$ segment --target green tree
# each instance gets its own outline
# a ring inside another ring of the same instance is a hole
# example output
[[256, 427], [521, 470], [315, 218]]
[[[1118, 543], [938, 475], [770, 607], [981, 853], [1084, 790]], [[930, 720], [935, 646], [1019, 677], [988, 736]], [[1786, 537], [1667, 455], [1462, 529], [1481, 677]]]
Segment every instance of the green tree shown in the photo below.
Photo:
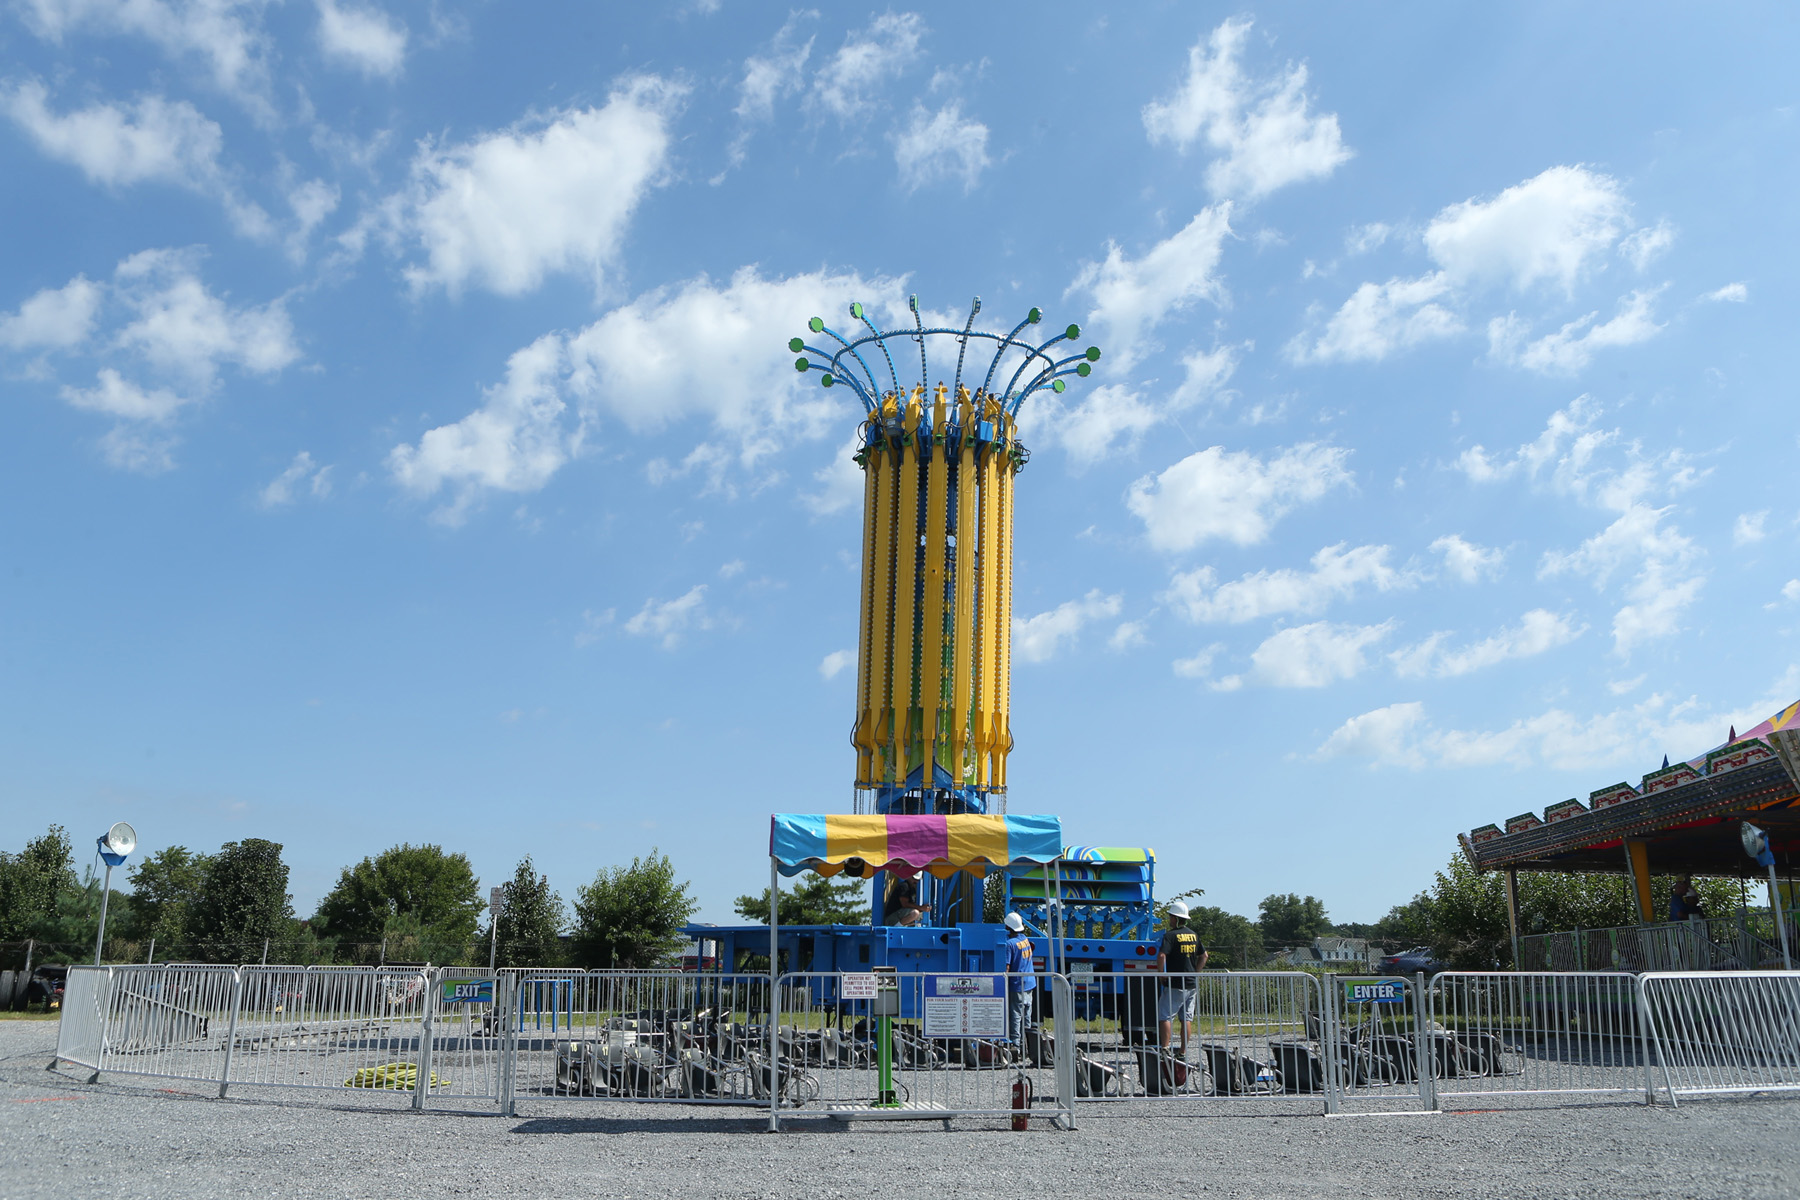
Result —
[[547, 877], [537, 874], [530, 854], [518, 863], [513, 879], [501, 886], [502, 900], [500, 913], [491, 916], [490, 925], [497, 925], [497, 963], [502, 966], [517, 967], [554, 966], [559, 964], [562, 952], [559, 935], [567, 921], [566, 910], [561, 896], [549, 887]]
[[[810, 873], [803, 882], [783, 889], [780, 899], [779, 917], [781, 925], [865, 925], [869, 923], [868, 883], [862, 879], [846, 877], [825, 877]], [[759, 895], [740, 895], [734, 903], [734, 910], [747, 920], [767, 924], [769, 915], [769, 889], [765, 888]]]
[[[1511, 965], [1511, 942], [1503, 872], [1479, 873], [1459, 853], [1436, 875], [1432, 887], [1391, 912], [1383, 923], [1402, 935], [1394, 940], [1427, 946], [1441, 960], [1457, 968], [1478, 969]], [[1567, 872], [1521, 872], [1518, 878], [1519, 931], [1521, 935], [1634, 925], [1640, 921], [1633, 882], [1622, 874]], [[1708, 914], [1720, 917], [1739, 908], [1741, 892], [1737, 879], [1695, 879]], [[1651, 883], [1653, 913], [1666, 914], [1673, 877], [1653, 875]]]
[[119, 916], [123, 918], [120, 928], [123, 935], [141, 941], [154, 938], [167, 954], [176, 952], [190, 940], [189, 927], [190, 915], [201, 894], [210, 860], [208, 856], [191, 852], [184, 846], [170, 846], [130, 867], [129, 876], [133, 889], [129, 904]]
[[1282, 947], [1291, 947], [1311, 944], [1315, 938], [1328, 934], [1331, 927], [1324, 904], [1315, 897], [1290, 893], [1269, 895], [1259, 905], [1259, 927], [1265, 943]]
[[44, 937], [42, 927], [55, 919], [60, 901], [65, 893], [79, 887], [73, 864], [71, 843], [65, 828], [52, 824], [45, 834], [29, 842], [21, 853], [0, 852], [0, 942]]
[[687, 942], [678, 931], [689, 921], [698, 906], [689, 893], [689, 883], [677, 882], [671, 860], [653, 849], [645, 859], [635, 858], [629, 867], [601, 868], [593, 882], [577, 889], [572, 944], [577, 962], [598, 968], [640, 969], [658, 967], [679, 954]]
[[338, 883], [320, 902], [313, 923], [322, 938], [365, 944], [389, 940], [389, 957], [395, 957], [393, 939], [412, 937], [420, 948], [427, 944], [443, 948], [424, 956], [436, 961], [459, 955], [474, 940], [482, 905], [476, 875], [464, 854], [446, 854], [440, 846], [402, 844], [342, 870]]
[[208, 861], [198, 898], [189, 911], [188, 927], [195, 956], [210, 961], [241, 961], [260, 954], [263, 939], [282, 940], [293, 930], [291, 899], [287, 892], [288, 868], [281, 858], [282, 845], [264, 839], [248, 838], [240, 842], [228, 842]]
[[1190, 911], [1189, 922], [1209, 951], [1208, 967], [1215, 969], [1251, 969], [1262, 965], [1267, 957], [1263, 949], [1261, 932], [1255, 924], [1245, 917], [1214, 906], [1193, 906]]

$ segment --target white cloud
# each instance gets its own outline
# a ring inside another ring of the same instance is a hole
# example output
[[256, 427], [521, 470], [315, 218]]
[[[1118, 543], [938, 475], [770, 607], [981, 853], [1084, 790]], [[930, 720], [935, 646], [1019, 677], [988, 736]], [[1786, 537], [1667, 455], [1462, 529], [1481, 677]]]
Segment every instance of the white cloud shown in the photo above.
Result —
[[1554, 282], [1569, 291], [1591, 262], [1617, 241], [1627, 226], [1629, 204], [1616, 180], [1581, 166], [1556, 166], [1487, 200], [1472, 199], [1445, 207], [1429, 225], [1423, 237], [1430, 255], [1457, 282], [1505, 284], [1521, 291], [1541, 282]]
[[[1288, 354], [1295, 362], [1377, 361], [1412, 346], [1461, 334], [1466, 326], [1457, 309], [1473, 290], [1503, 286], [1522, 292], [1542, 283], [1557, 283], [1568, 293], [1630, 226], [1629, 204], [1616, 180], [1581, 166], [1556, 166], [1487, 200], [1473, 198], [1442, 209], [1423, 232], [1424, 245], [1439, 269], [1423, 276], [1362, 283], [1329, 319], [1320, 334], [1302, 333], [1289, 342]], [[1519, 351], [1529, 325], [1514, 315], [1492, 320], [1488, 326], [1493, 358], [1542, 370], [1574, 370], [1585, 365], [1594, 348], [1642, 341], [1659, 329], [1648, 318], [1656, 290], [1627, 296], [1616, 319], [1590, 329], [1595, 313]], [[1645, 263], [1671, 231], [1660, 225], [1626, 248], [1627, 257]]]
[[1513, 318], [1498, 318], [1490, 324], [1490, 347], [1495, 356], [1543, 373], [1573, 374], [1588, 366], [1596, 350], [1636, 344], [1648, 340], [1664, 327], [1655, 322], [1651, 311], [1655, 300], [1663, 288], [1636, 291], [1621, 299], [1618, 312], [1610, 321], [1594, 325], [1598, 312], [1592, 313], [1564, 325], [1559, 331], [1532, 342], [1513, 353], [1520, 327]]
[[1365, 650], [1385, 639], [1396, 623], [1389, 621], [1378, 625], [1362, 626], [1317, 622], [1281, 630], [1267, 638], [1252, 654], [1251, 681], [1277, 687], [1316, 688], [1356, 676], [1367, 666]]
[[1698, 569], [1699, 547], [1672, 525], [1665, 528], [1662, 523], [1670, 508], [1654, 508], [1636, 499], [1622, 506], [1616, 521], [1571, 552], [1546, 552], [1539, 573], [1546, 578], [1570, 572], [1589, 576], [1597, 589], [1603, 589], [1613, 574], [1635, 569], [1635, 575], [1623, 591], [1627, 603], [1616, 612], [1613, 625], [1615, 651], [1622, 656], [1643, 642], [1678, 633], [1682, 614], [1697, 599], [1705, 579]]
[[713, 622], [704, 604], [707, 585], [700, 583], [681, 596], [668, 601], [647, 599], [642, 609], [624, 624], [625, 631], [635, 636], [659, 638], [665, 650], [674, 649], [688, 630], [702, 631], [712, 628]]
[[868, 28], [848, 34], [842, 47], [817, 71], [811, 100], [844, 122], [855, 118], [874, 107], [873, 93], [887, 82], [903, 73], [920, 55], [920, 44], [927, 28], [918, 14], [888, 12], [874, 19]]
[[61, 288], [41, 290], [22, 303], [16, 313], [0, 313], [0, 345], [14, 350], [67, 349], [83, 343], [92, 333], [103, 296], [103, 287], [79, 275]]
[[1783, 599], [1791, 603], [1800, 603], [1800, 579], [1794, 579], [1787, 582], [1782, 588], [1780, 593]]
[[1127, 260], [1117, 243], [1109, 243], [1105, 261], [1086, 265], [1067, 291], [1090, 291], [1095, 305], [1089, 316], [1090, 323], [1103, 327], [1106, 352], [1122, 371], [1130, 368], [1142, 354], [1141, 340], [1162, 320], [1204, 298], [1221, 305], [1226, 295], [1216, 275], [1224, 240], [1230, 233], [1230, 202], [1204, 208], [1180, 231], [1155, 246], [1138, 260]]
[[1747, 302], [1748, 296], [1747, 284], [1741, 282], [1734, 282], [1721, 287], [1700, 297], [1703, 301], [1743, 303]]
[[1554, 708], [1497, 730], [1439, 730], [1428, 720], [1422, 703], [1394, 704], [1347, 720], [1319, 746], [1315, 756], [1368, 758], [1373, 764], [1412, 767], [1489, 767], [1503, 764], [1522, 769], [1540, 765], [1562, 770], [1614, 767], [1630, 772], [1655, 764], [1663, 754], [1684, 759], [1722, 741], [1727, 727], [1748, 728], [1791, 699], [1797, 673], [1790, 667], [1767, 696], [1726, 712], [1702, 707], [1695, 699], [1676, 702], [1660, 692], [1633, 706], [1586, 718]]
[[1182, 357], [1184, 372], [1183, 382], [1171, 396], [1170, 408], [1184, 409], [1217, 395], [1232, 376], [1239, 360], [1237, 348], [1222, 345], [1210, 351], [1193, 350]]
[[138, 426], [118, 425], [104, 434], [99, 443], [103, 456], [109, 465], [121, 470], [152, 476], [172, 471], [175, 465], [172, 454], [178, 439], [170, 435], [148, 431]]
[[1170, 142], [1183, 152], [1198, 138], [1220, 154], [1207, 168], [1207, 185], [1218, 196], [1258, 197], [1291, 183], [1327, 176], [1352, 155], [1343, 144], [1336, 114], [1310, 114], [1305, 65], [1292, 66], [1272, 79], [1254, 83], [1246, 78], [1237, 61], [1252, 24], [1246, 20], [1227, 20], [1189, 50], [1188, 76], [1169, 99], [1148, 104], [1141, 114], [1151, 143]]
[[1429, 548], [1443, 556], [1446, 572], [1463, 583], [1477, 583], [1483, 577], [1498, 577], [1505, 555], [1503, 550], [1496, 548], [1484, 548], [1453, 534], [1441, 537], [1432, 542]]
[[321, 48], [327, 58], [360, 71], [366, 76], [396, 77], [402, 69], [408, 37], [406, 28], [380, 9], [344, 6], [333, 0], [317, 0], [319, 16], [318, 36]]
[[129, 106], [101, 103], [62, 115], [50, 110], [46, 88], [32, 80], [0, 94], [0, 109], [24, 130], [45, 155], [77, 167], [91, 182], [111, 188], [151, 182], [167, 183], [218, 199], [238, 232], [251, 237], [267, 237], [273, 226], [266, 212], [241, 196], [219, 164], [223, 144], [221, 128], [186, 101], [171, 102], [159, 96], [147, 96]]
[[604, 107], [562, 111], [538, 126], [514, 128], [467, 143], [442, 147], [423, 142], [413, 164], [410, 190], [396, 203], [398, 225], [423, 248], [428, 260], [405, 271], [416, 290], [441, 285], [454, 294], [470, 283], [510, 296], [536, 289], [548, 272], [578, 272], [589, 276], [600, 291], [634, 209], [662, 174], [669, 150], [671, 112], [683, 89], [653, 76], [634, 78], [615, 90]]
[[739, 100], [733, 111], [741, 120], [765, 122], [773, 119], [775, 102], [780, 98], [798, 91], [803, 84], [803, 70], [815, 40], [809, 37], [803, 44], [794, 44], [793, 39], [797, 23], [805, 14], [791, 14], [773, 39], [768, 55], [748, 57], [744, 63], [744, 76], [739, 87]]
[[1551, 415], [1543, 432], [1533, 441], [1520, 446], [1510, 458], [1496, 458], [1479, 444], [1461, 453], [1456, 465], [1475, 483], [1494, 483], [1522, 473], [1534, 481], [1542, 480], [1548, 468], [1550, 485], [1557, 491], [1584, 497], [1601, 471], [1596, 462], [1599, 452], [1618, 440], [1618, 431], [1592, 429], [1601, 409], [1586, 393]]
[[767, 53], [746, 58], [736, 106], [733, 111], [743, 126], [730, 145], [729, 158], [732, 165], [743, 163], [753, 126], [773, 121], [776, 101], [804, 88], [804, 68], [816, 39], [810, 37], [803, 43], [796, 44], [797, 25], [802, 19], [817, 18], [817, 12], [792, 12], [773, 39]]
[[1541, 609], [1526, 612], [1516, 628], [1505, 629], [1479, 642], [1454, 650], [1445, 649], [1448, 634], [1437, 633], [1418, 644], [1395, 652], [1390, 656], [1402, 677], [1456, 677], [1511, 659], [1535, 656], [1572, 641], [1584, 631], [1566, 617]]
[[1635, 444], [1623, 446], [1624, 464], [1616, 467], [1602, 460], [1603, 452], [1620, 445], [1619, 431], [1593, 429], [1600, 408], [1584, 395], [1551, 417], [1543, 433], [1508, 457], [1494, 457], [1479, 445], [1464, 452], [1457, 463], [1475, 483], [1495, 482], [1519, 474], [1615, 514], [1615, 520], [1572, 552], [1546, 552], [1538, 568], [1541, 578], [1571, 573], [1587, 576], [1602, 591], [1615, 575], [1632, 574], [1614, 621], [1615, 652], [1624, 655], [1641, 642], [1677, 633], [1681, 614], [1695, 601], [1704, 582], [1698, 546], [1673, 526], [1662, 523], [1673, 509], [1649, 504], [1651, 496], [1676, 494], [1692, 485], [1697, 475], [1680, 449], [1654, 459], [1643, 456]]
[[201, 191], [217, 174], [217, 160], [222, 148], [222, 129], [185, 101], [170, 102], [159, 96], [146, 96], [129, 107], [100, 103], [65, 115], [49, 109], [47, 89], [33, 81], [19, 84], [0, 97], [0, 105], [46, 155], [77, 167], [92, 182], [108, 186], [121, 186], [150, 181], [169, 182]]
[[1148, 644], [1146, 629], [1147, 622], [1143, 620], [1121, 622], [1108, 639], [1108, 647], [1117, 653]]
[[388, 467], [399, 484], [419, 497], [431, 497], [446, 485], [457, 490], [452, 502], [435, 515], [444, 523], [459, 524], [483, 488], [522, 493], [539, 489], [581, 447], [583, 429], [565, 429], [565, 406], [557, 384], [567, 365], [561, 336], [551, 334], [514, 353], [508, 361], [506, 380], [487, 391], [484, 405], [455, 423], [427, 430], [416, 446], [397, 445], [388, 456]]
[[1644, 271], [1672, 245], [1675, 233], [1674, 227], [1662, 219], [1656, 225], [1639, 229], [1627, 236], [1619, 242], [1618, 252], [1640, 273]]
[[330, 466], [319, 467], [308, 452], [301, 450], [287, 468], [260, 491], [260, 501], [264, 508], [277, 508], [291, 504], [304, 490], [317, 500], [329, 496], [331, 489]]
[[1317, 757], [1349, 757], [1368, 758], [1381, 763], [1411, 762], [1410, 740], [1412, 732], [1425, 718], [1424, 705], [1417, 701], [1393, 704], [1351, 718], [1332, 733], [1316, 752]]
[[1031, 403], [1021, 411], [1020, 435], [1039, 444], [1047, 442], [1064, 448], [1076, 470], [1082, 470], [1118, 451], [1134, 451], [1144, 433], [1162, 421], [1165, 415], [1141, 391], [1119, 383], [1084, 389], [1073, 405], [1052, 393], [1035, 393]]
[[843, 671], [856, 665], [857, 651], [845, 649], [831, 652], [825, 655], [819, 666], [819, 671], [822, 678], [828, 680], [834, 678]]
[[220, 364], [230, 362], [259, 375], [277, 372], [299, 357], [290, 320], [280, 300], [266, 305], [234, 308], [207, 288], [198, 276], [196, 254], [166, 249], [143, 251], [121, 262], [116, 273], [116, 292], [137, 316], [116, 335], [117, 346], [136, 351], [159, 369], [185, 377], [203, 390], [212, 388]]
[[1345, 250], [1348, 255], [1355, 256], [1370, 252], [1384, 244], [1395, 232], [1391, 226], [1382, 222], [1372, 222], [1365, 225], [1355, 227], [1348, 231], [1345, 237]]
[[165, 389], [148, 390], [126, 380], [113, 368], [102, 368], [98, 374], [98, 386], [86, 390], [65, 386], [61, 391], [63, 398], [75, 408], [130, 420], [164, 422], [189, 401]]
[[652, 433], [685, 419], [703, 416], [738, 446], [739, 459], [749, 465], [787, 440], [817, 438], [840, 431], [853, 398], [846, 388], [822, 389], [816, 375], [799, 376], [786, 356], [770, 351], [804, 329], [811, 315], [842, 313], [850, 300], [859, 299], [872, 311], [900, 309], [904, 302], [896, 281], [822, 272], [767, 280], [747, 266], [721, 286], [704, 277], [648, 293], [610, 312], [569, 340], [573, 389], [595, 412], [614, 418], [636, 434]]
[[[722, 286], [704, 277], [644, 294], [572, 335], [548, 334], [513, 356], [505, 384], [490, 391], [484, 405], [462, 421], [427, 432], [418, 447], [398, 446], [389, 459], [397, 480], [419, 495], [430, 495], [447, 482], [464, 488], [454, 507], [441, 515], [456, 520], [483, 487], [518, 491], [540, 489], [573, 455], [586, 431], [609, 418], [634, 434], [652, 434], [680, 422], [702, 417], [721, 439], [699, 442], [678, 466], [659, 459], [646, 466], [652, 482], [666, 482], [698, 471], [706, 476], [708, 490], [725, 491], [724, 476], [734, 463], [748, 468], [785, 446], [842, 431], [855, 401], [846, 388], [822, 389], [816, 376], [801, 377], [782, 354], [771, 353], [817, 314], [839, 312], [854, 298], [876, 311], [900, 312], [904, 302], [897, 281], [818, 273], [766, 280], [748, 266]], [[840, 463], [822, 491], [805, 499], [816, 507], [841, 501]], [[566, 410], [573, 408], [578, 419], [573, 429]]]
[[1762, 541], [1766, 535], [1764, 526], [1770, 510], [1762, 510], [1757, 512], [1740, 514], [1735, 521], [1733, 532], [1733, 543], [1740, 546], [1752, 544]]
[[989, 131], [984, 123], [962, 116], [960, 102], [954, 100], [933, 114], [916, 103], [907, 127], [894, 136], [894, 151], [901, 182], [909, 191], [940, 181], [960, 181], [965, 192], [971, 191], [990, 161], [986, 153]]
[[[201, 400], [215, 389], [221, 369], [230, 364], [252, 374], [274, 375], [300, 357], [290, 321], [280, 300], [264, 305], [235, 306], [209, 289], [199, 276], [200, 252], [159, 249], [140, 252], [119, 263], [109, 284], [77, 277], [62, 288], [39, 291], [12, 314], [0, 314], [0, 345], [20, 350], [85, 348], [98, 363], [95, 384], [85, 387], [64, 383], [59, 394], [72, 407], [114, 418], [119, 424], [100, 440], [105, 460], [122, 469], [155, 475], [173, 468], [174, 435], [144, 428], [169, 424], [181, 410]], [[131, 377], [106, 361], [124, 355], [136, 359], [131, 375], [150, 374], [154, 382]], [[110, 303], [125, 318], [102, 336], [95, 336]], [[32, 371], [49, 374], [41, 360]]]
[[1068, 644], [1074, 643], [1083, 626], [1092, 621], [1117, 616], [1122, 606], [1122, 594], [1106, 595], [1094, 588], [1081, 599], [1068, 601], [1049, 611], [1024, 619], [1013, 618], [1013, 642], [1015, 659], [1022, 662], [1043, 662], [1051, 659]]
[[1173, 671], [1178, 677], [1197, 679], [1206, 679], [1211, 675], [1213, 662], [1217, 655], [1224, 648], [1222, 644], [1214, 644], [1185, 659], [1174, 660], [1171, 665]]
[[265, 95], [267, 87], [267, 35], [254, 24], [265, 4], [260, 0], [21, 0], [25, 22], [40, 37], [60, 44], [67, 34], [85, 30], [145, 37], [176, 58], [195, 54], [209, 64], [214, 86], [235, 96], [263, 119], [273, 116]]
[[1390, 546], [1362, 546], [1348, 549], [1341, 543], [1320, 549], [1311, 559], [1311, 571], [1264, 569], [1214, 587], [1215, 574], [1210, 566], [1172, 576], [1170, 589], [1160, 598], [1190, 621], [1241, 623], [1281, 614], [1313, 615], [1323, 611], [1334, 600], [1348, 598], [1362, 585], [1383, 593], [1412, 585], [1417, 579], [1412, 573], [1389, 566]]
[[1275, 522], [1299, 504], [1316, 500], [1337, 487], [1353, 482], [1345, 466], [1349, 451], [1317, 443], [1305, 443], [1278, 452], [1266, 460], [1251, 453], [1214, 446], [1184, 458], [1158, 475], [1139, 478], [1127, 492], [1127, 507], [1144, 522], [1149, 543], [1158, 550], [1184, 551], [1217, 537], [1247, 546], [1264, 540]]
[[1343, 304], [1312, 343], [1303, 333], [1289, 343], [1288, 354], [1295, 362], [1380, 361], [1392, 353], [1426, 342], [1456, 335], [1465, 329], [1460, 317], [1437, 301], [1445, 298], [1450, 288], [1445, 274], [1440, 272], [1413, 279], [1391, 278], [1386, 284], [1363, 283]]
[[853, 458], [863, 447], [860, 427], [852, 431], [847, 441], [834, 455], [827, 465], [815, 472], [814, 478], [821, 486], [819, 491], [802, 495], [802, 502], [817, 515], [828, 515], [851, 508], [862, 500], [865, 490], [865, 472]]

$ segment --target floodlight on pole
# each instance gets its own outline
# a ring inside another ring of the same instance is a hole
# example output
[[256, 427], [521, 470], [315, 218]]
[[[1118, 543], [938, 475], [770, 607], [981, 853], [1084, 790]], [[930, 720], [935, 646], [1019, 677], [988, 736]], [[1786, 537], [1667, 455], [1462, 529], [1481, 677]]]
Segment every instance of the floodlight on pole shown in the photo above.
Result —
[[110, 875], [113, 867], [122, 864], [137, 845], [137, 836], [132, 826], [123, 821], [113, 824], [106, 834], [96, 839], [98, 851], [106, 866], [102, 894], [102, 904], [95, 946], [94, 966], [100, 965], [110, 894]]
[[1779, 887], [1775, 867], [1775, 858], [1767, 832], [1745, 820], [1740, 826], [1740, 835], [1743, 848], [1748, 855], [1769, 871], [1770, 904], [1775, 920], [1777, 936], [1781, 949], [1785, 969], [1792, 970], [1791, 953], [1789, 949]]

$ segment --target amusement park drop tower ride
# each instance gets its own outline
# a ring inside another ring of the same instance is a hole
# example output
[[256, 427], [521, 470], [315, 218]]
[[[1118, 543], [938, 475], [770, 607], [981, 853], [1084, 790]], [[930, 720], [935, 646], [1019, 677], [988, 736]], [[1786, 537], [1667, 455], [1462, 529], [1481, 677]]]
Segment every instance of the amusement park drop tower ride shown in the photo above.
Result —
[[[799, 372], [820, 371], [824, 386], [848, 385], [867, 413], [856, 458], [865, 476], [856, 711], [851, 739], [856, 751], [855, 810], [860, 813], [1005, 813], [1008, 755], [1014, 743], [1010, 719], [1013, 481], [1030, 456], [1017, 437], [1020, 407], [1036, 391], [1064, 392], [1066, 376], [1087, 376], [1102, 352], [1093, 345], [1060, 359], [1053, 351], [1081, 337], [1073, 323], [1041, 343], [1029, 333], [1043, 318], [1035, 307], [1006, 335], [973, 329], [981, 304], [976, 298], [963, 328], [925, 328], [916, 296], [908, 298], [915, 327], [879, 332], [857, 302], [849, 315], [864, 328], [847, 339], [814, 316], [808, 328], [837, 345], [824, 350], [798, 337], [789, 342]], [[952, 382], [931, 384], [927, 342], [957, 350]], [[993, 343], [981, 382], [967, 386], [971, 342]], [[894, 349], [910, 364], [909, 340], [918, 346], [919, 382], [903, 384]], [[870, 366], [878, 348], [885, 372]]]

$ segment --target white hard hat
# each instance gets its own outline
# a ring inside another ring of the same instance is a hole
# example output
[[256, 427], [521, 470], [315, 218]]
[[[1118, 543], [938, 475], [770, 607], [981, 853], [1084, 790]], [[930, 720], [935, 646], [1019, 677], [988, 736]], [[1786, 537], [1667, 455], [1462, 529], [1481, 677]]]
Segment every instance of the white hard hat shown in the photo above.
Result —
[[1004, 923], [1007, 929], [1017, 932], [1022, 931], [1024, 924], [1022, 917], [1016, 912], [1011, 912], [1006, 915], [1004, 919]]
[[1184, 902], [1178, 901], [1174, 901], [1168, 906], [1167, 913], [1171, 918], [1185, 919], [1190, 915], [1188, 907]]

